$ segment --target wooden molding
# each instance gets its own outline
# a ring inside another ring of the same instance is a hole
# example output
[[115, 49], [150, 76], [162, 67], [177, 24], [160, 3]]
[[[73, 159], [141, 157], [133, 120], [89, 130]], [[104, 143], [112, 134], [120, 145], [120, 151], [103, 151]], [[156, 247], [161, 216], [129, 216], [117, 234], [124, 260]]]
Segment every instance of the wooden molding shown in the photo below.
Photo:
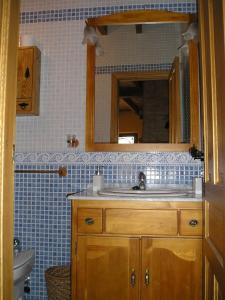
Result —
[[1, 67], [0, 90], [0, 167], [0, 252], [0, 300], [13, 299], [13, 278], [12, 274], [13, 264], [13, 217], [14, 183], [13, 160], [13, 147], [16, 111], [16, 105], [15, 101], [16, 97], [16, 81], [17, 59], [18, 32], [19, 30], [19, 1], [15, 0], [2, 0], [0, 3], [0, 26], [1, 30], [0, 37], [0, 63]]
[[205, 15], [204, 10], [205, 8], [202, 1], [199, 1], [199, 18], [200, 40], [200, 54], [201, 52], [200, 59], [200, 90], [201, 88], [200, 94], [202, 105], [203, 124], [204, 144], [204, 155], [205, 159], [204, 166], [204, 172], [205, 182], [209, 182], [209, 163], [208, 165], [209, 157], [208, 136], [208, 121], [207, 114], [208, 116], [207, 100], [208, 96], [207, 85], [207, 80], [206, 76], [207, 72], [206, 63], [206, 55], [205, 34], [204, 30], [205, 26], [205, 22], [204, 19]]
[[191, 123], [190, 130], [190, 138], [192, 142], [192, 144], [196, 145], [196, 147], [200, 147], [199, 142], [200, 137], [199, 130], [199, 116], [200, 112], [199, 105], [199, 64], [198, 51], [198, 47], [197, 43], [193, 40], [190, 40], [188, 44], [189, 48], [189, 55], [190, 83], [190, 125]]
[[123, 25], [138, 24], [153, 24], [158, 23], [156, 24], [165, 23], [188, 23], [196, 21], [196, 14], [188, 14], [169, 11], [161, 10], [135, 10], [103, 16], [95, 18], [87, 18], [87, 24], [91, 26]]
[[180, 143], [181, 141], [181, 108], [180, 101], [181, 103], [180, 96], [180, 86], [179, 65], [179, 57], [175, 57], [172, 66], [169, 76], [169, 139], [170, 143]]

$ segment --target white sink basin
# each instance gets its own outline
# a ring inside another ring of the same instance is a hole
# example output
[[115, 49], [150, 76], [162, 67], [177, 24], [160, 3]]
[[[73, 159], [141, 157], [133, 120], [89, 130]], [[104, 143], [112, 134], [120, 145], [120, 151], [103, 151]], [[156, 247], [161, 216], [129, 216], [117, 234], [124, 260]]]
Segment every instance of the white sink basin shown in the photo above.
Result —
[[126, 189], [120, 188], [122, 189], [104, 189], [98, 192], [99, 195], [112, 196], [128, 197], [126, 196], [135, 197], [184, 197], [189, 195], [190, 194], [188, 191], [163, 189], [159, 189], [155, 190], [154, 189], [144, 190], [140, 190]]

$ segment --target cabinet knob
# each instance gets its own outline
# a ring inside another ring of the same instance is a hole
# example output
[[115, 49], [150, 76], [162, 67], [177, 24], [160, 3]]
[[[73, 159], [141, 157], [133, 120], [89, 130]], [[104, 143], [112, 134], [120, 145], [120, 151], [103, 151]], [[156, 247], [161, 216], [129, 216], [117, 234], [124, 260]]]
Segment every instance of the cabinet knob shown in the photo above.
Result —
[[18, 105], [22, 108], [20, 109], [25, 110], [28, 105], [29, 104], [24, 102], [19, 104]]
[[189, 221], [189, 225], [193, 227], [197, 225], [198, 225], [198, 220], [194, 219], [193, 219]]
[[146, 286], [148, 286], [150, 282], [150, 276], [149, 271], [147, 268], [145, 271], [144, 281]]
[[131, 272], [130, 282], [132, 287], [135, 287], [136, 281], [136, 276], [135, 269], [132, 269]]
[[85, 223], [88, 225], [93, 225], [95, 222], [93, 218], [89, 217], [87, 218], [85, 218]]

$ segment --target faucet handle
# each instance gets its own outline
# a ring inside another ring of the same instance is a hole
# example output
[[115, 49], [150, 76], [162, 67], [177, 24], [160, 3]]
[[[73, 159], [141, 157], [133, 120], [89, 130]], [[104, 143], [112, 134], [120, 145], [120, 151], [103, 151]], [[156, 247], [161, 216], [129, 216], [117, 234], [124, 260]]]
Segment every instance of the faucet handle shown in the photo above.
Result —
[[139, 189], [141, 190], [145, 190], [146, 188], [146, 175], [142, 172], [140, 172], [139, 175], [139, 182], [140, 180], [139, 185]]
[[13, 242], [14, 246], [16, 246], [20, 245], [20, 240], [18, 238], [14, 238]]
[[18, 238], [14, 238], [13, 242], [14, 250], [15, 251], [19, 252], [21, 249], [20, 240]]
[[142, 172], [140, 172], [139, 175], [139, 180], [144, 181], [146, 181], [146, 175]]

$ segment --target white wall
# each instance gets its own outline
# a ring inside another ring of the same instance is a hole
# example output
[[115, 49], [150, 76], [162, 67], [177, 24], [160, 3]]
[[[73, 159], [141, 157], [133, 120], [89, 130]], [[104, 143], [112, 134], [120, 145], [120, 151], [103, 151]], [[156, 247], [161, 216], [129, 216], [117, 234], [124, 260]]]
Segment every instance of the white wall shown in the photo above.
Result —
[[180, 46], [180, 26], [175, 24], [152, 24], [150, 25], [143, 25], [143, 34], [136, 34], [135, 26], [108, 26], [108, 35], [98, 35], [101, 44], [104, 50], [104, 55], [96, 57], [96, 66], [108, 65], [131, 64], [153, 64], [172, 63], [173, 58], [177, 53], [177, 47]]

